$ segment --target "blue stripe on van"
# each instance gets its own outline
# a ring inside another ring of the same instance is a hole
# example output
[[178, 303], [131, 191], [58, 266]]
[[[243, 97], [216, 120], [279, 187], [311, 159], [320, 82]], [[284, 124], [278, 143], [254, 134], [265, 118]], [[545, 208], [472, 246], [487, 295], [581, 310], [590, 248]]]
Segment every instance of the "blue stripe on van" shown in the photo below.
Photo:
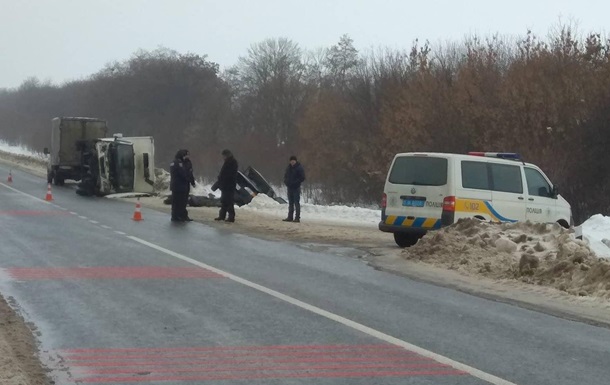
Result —
[[488, 201], [484, 201], [485, 204], [491, 213], [502, 222], [507, 222], [514, 223], [518, 221], [506, 218], [500, 215], [492, 206]]
[[426, 220], [426, 218], [422, 218], [420, 217], [415, 220], [413, 224], [413, 227], [418, 227], [416, 228], [422, 227], [422, 226]]

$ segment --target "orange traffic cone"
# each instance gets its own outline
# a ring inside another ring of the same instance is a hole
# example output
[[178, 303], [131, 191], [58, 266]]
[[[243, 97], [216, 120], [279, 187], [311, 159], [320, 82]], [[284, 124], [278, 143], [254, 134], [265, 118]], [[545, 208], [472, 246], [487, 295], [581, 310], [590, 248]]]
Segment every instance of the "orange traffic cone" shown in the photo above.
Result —
[[143, 220], [141, 210], [141, 204], [139, 198], [138, 199], [136, 203], [135, 211], [132, 219], [135, 221], [141, 221]]
[[9, 171], [8, 180], [7, 179], [8, 183], [12, 183], [13, 182], [12, 171], [12, 170]]
[[48, 188], [45, 199], [47, 201], [53, 201], [53, 198], [51, 189], [51, 185], [49, 182], [48, 187]]

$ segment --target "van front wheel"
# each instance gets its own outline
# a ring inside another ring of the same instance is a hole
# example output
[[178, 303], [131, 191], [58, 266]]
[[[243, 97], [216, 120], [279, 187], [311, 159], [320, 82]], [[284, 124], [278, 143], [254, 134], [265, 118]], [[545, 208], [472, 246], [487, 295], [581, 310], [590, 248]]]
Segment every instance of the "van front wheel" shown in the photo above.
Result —
[[408, 247], [412, 246], [416, 244], [420, 237], [416, 235], [405, 233], [394, 233], [394, 238], [397, 245], [402, 248]]

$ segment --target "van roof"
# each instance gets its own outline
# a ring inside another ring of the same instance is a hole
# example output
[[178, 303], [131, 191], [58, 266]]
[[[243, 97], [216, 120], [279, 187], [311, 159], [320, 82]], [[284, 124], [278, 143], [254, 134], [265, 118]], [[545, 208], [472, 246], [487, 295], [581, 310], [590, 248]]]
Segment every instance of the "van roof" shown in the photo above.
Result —
[[516, 159], [505, 159], [501, 158], [487, 157], [464, 154], [443, 153], [433, 152], [409, 152], [407, 153], [400, 153], [396, 154], [396, 157], [409, 156], [421, 156], [440, 157], [449, 159], [466, 160], [473, 161], [490, 162], [504, 164], [513, 164], [517, 163], [538, 168], [536, 165], [529, 163]]

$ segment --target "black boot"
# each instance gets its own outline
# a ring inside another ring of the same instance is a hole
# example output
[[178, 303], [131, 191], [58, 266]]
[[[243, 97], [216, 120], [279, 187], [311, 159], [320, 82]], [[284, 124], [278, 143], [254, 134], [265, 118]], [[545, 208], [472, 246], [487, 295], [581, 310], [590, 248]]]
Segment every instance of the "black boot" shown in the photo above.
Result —
[[215, 221], [224, 221], [226, 217], [226, 210], [223, 208], [221, 208], [219, 212], [219, 215], [216, 219], [215, 217]]

